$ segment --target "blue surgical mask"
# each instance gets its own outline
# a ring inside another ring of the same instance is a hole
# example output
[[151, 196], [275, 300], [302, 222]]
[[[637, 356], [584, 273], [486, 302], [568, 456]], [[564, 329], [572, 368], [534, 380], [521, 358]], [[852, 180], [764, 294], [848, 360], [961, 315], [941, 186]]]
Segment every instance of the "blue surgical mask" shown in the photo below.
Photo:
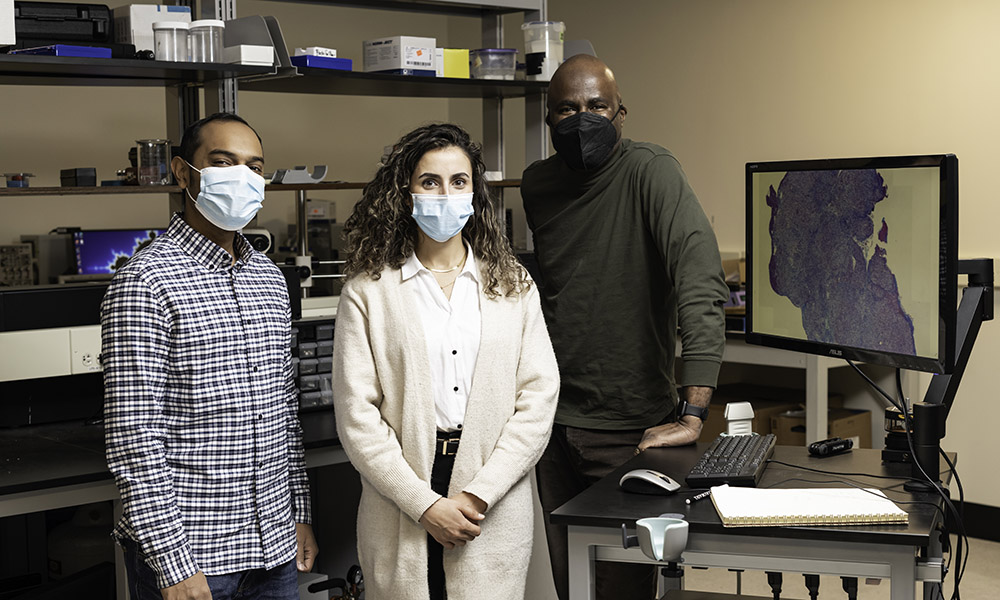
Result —
[[473, 193], [461, 194], [412, 194], [413, 204], [412, 216], [422, 231], [432, 239], [439, 242], [444, 242], [459, 234], [474, 212], [473, 205]]
[[190, 167], [201, 174], [200, 189], [197, 199], [192, 198], [189, 190], [185, 191], [198, 210], [209, 222], [225, 231], [237, 231], [246, 226], [254, 217], [261, 207], [264, 199], [265, 182], [262, 176], [258, 175], [245, 165], [238, 165], [227, 167], [209, 167], [199, 170], [188, 163]]

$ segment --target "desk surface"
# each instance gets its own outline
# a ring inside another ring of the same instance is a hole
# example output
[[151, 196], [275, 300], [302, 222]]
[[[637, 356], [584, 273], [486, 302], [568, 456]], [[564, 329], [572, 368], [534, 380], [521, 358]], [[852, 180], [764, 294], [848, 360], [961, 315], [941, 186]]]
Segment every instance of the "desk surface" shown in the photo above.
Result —
[[[0, 495], [112, 479], [105, 459], [104, 444], [104, 429], [102, 425], [89, 425], [76, 420], [72, 422], [0, 429]], [[299, 416], [303, 428], [304, 444], [307, 450], [338, 445], [333, 409], [324, 411], [303, 413]]]
[[847, 453], [822, 459], [810, 456], [804, 447], [776, 446], [773, 459], [799, 466], [847, 474], [888, 475], [892, 480], [854, 475], [825, 475], [772, 463], [768, 466], [758, 487], [809, 487], [813, 486], [842, 487], [848, 485], [837, 480], [849, 480], [866, 487], [883, 488], [889, 498], [898, 502], [919, 501], [923, 504], [899, 504], [909, 515], [909, 524], [903, 525], [817, 527], [756, 527], [724, 528], [710, 498], [687, 505], [684, 500], [702, 490], [693, 490], [684, 485], [675, 495], [657, 496], [628, 493], [619, 489], [618, 482], [625, 472], [639, 467], [657, 470], [682, 483], [686, 475], [709, 444], [677, 448], [656, 448], [647, 450], [553, 512], [551, 518], [552, 523], [574, 526], [620, 528], [623, 523], [633, 527], [637, 519], [675, 512], [688, 521], [693, 532], [809, 539], [813, 540], [850, 541], [862, 534], [872, 541], [889, 544], [924, 545], [937, 519], [936, 495], [928, 493], [912, 494], [903, 490], [903, 484], [909, 474], [910, 464], [882, 464], [880, 450], [855, 449]]

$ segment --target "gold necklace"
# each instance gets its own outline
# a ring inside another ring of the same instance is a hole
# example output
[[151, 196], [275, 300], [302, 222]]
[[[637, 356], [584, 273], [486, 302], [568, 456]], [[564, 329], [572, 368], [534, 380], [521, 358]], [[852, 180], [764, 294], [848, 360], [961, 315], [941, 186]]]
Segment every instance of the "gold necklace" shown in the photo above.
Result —
[[454, 271], [461, 267], [464, 263], [467, 257], [467, 249], [463, 257], [459, 262], [459, 263], [452, 267], [447, 269], [436, 269], [429, 267], [424, 267], [433, 273], [446, 274]]

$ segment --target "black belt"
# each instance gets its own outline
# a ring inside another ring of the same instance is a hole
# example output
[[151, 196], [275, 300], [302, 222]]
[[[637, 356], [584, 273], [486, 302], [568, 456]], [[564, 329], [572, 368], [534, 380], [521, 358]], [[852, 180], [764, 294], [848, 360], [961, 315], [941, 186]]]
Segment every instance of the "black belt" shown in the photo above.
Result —
[[435, 451], [435, 455], [448, 456], [453, 456], [457, 454], [461, 435], [461, 431], [448, 432], [438, 431], [436, 436]]

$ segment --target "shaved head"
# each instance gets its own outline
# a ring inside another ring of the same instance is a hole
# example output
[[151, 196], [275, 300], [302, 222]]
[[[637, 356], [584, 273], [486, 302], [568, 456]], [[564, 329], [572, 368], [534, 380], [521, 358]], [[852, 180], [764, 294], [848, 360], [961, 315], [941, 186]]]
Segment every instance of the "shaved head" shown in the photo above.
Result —
[[611, 95], [610, 99], [617, 103], [621, 103], [621, 95], [613, 73], [609, 67], [599, 58], [585, 54], [579, 54], [566, 59], [555, 72], [550, 82], [548, 93], [549, 110], [553, 112], [553, 100], [563, 97], [566, 93], [583, 87], [598, 88]]
[[622, 103], [620, 91], [612, 71], [603, 61], [591, 55], [579, 54], [571, 57], [562, 63], [552, 77], [548, 90], [546, 123], [554, 130], [561, 121], [585, 113], [602, 117], [609, 120], [615, 129], [616, 139], [620, 140], [627, 110]]

